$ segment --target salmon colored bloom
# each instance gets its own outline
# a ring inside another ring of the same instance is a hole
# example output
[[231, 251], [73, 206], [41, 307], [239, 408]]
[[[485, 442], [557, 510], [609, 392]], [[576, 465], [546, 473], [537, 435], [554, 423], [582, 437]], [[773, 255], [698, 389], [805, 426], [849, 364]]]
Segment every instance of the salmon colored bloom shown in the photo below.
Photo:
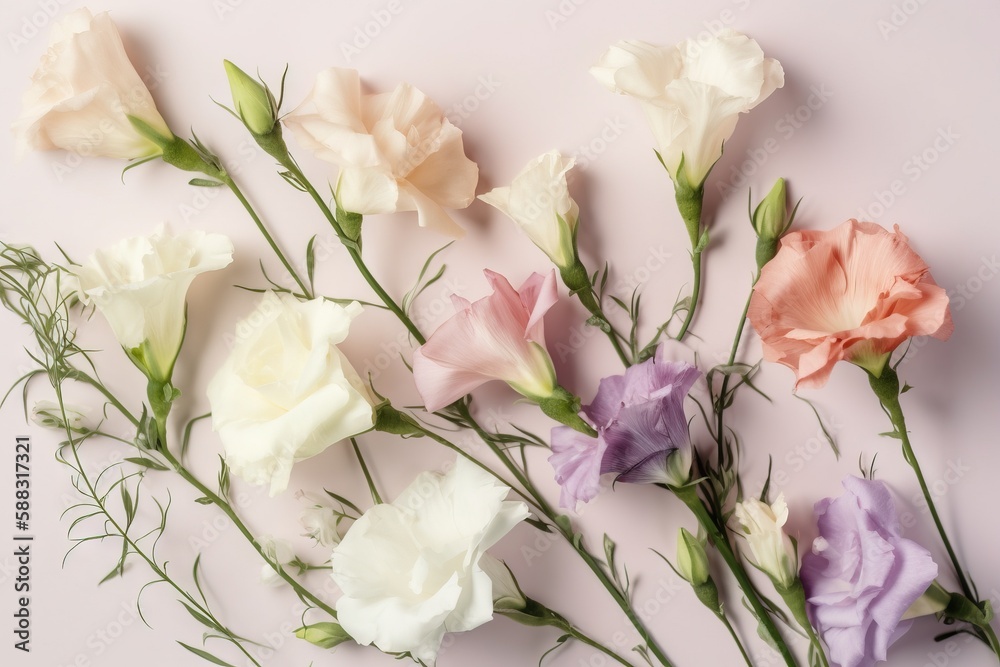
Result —
[[458, 296], [453, 297], [459, 312], [438, 328], [427, 342], [414, 352], [413, 371], [415, 383], [428, 411], [434, 412], [450, 404], [489, 380], [503, 380], [522, 395], [537, 401], [551, 396], [556, 388], [556, 378], [551, 359], [545, 347], [543, 316], [555, 303], [558, 297], [554, 270], [546, 275], [533, 273], [517, 291], [502, 275], [486, 270], [485, 275], [494, 290], [493, 294], [472, 303]]
[[953, 329], [946, 291], [935, 283], [925, 262], [911, 249], [897, 225], [893, 233], [874, 223], [851, 220], [830, 231], [799, 231], [783, 237], [777, 256], [765, 265], [755, 287], [748, 316], [763, 342], [764, 359], [786, 365], [797, 373], [796, 388], [815, 388], [824, 385], [837, 361], [848, 360], [878, 375], [893, 351], [910, 336], [930, 335], [945, 341]]

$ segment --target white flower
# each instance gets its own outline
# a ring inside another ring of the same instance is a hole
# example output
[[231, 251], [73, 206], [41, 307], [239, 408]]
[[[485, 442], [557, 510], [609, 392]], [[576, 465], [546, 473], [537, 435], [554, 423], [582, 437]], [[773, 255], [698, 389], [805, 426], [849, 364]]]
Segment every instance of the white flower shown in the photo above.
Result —
[[133, 360], [152, 380], [168, 382], [183, 341], [186, 325], [186, 294], [193, 280], [201, 273], [222, 269], [232, 262], [233, 245], [226, 236], [198, 231], [185, 231], [174, 235], [161, 224], [150, 236], [129, 238], [107, 248], [96, 251], [83, 266], [73, 267], [80, 282], [81, 298], [86, 305], [93, 303], [109, 322], [119, 342]]
[[734, 516], [740, 524], [752, 555], [754, 564], [773, 580], [776, 586], [786, 588], [792, 585], [798, 577], [797, 556], [795, 547], [783, 528], [788, 518], [788, 510], [783, 494], [778, 495], [776, 501], [770, 506], [754, 497], [736, 505]]
[[429, 664], [433, 663], [445, 633], [470, 630], [492, 619], [494, 598], [492, 581], [481, 561], [486, 551], [529, 515], [524, 503], [505, 500], [510, 489], [474, 464], [459, 456], [453, 469], [443, 475], [429, 472], [421, 473], [393, 503], [376, 505], [353, 525], [332, 555], [332, 576], [344, 594], [336, 604], [340, 623], [360, 645], [374, 644], [383, 651], [407, 652]]
[[[32, 409], [31, 416], [32, 421], [42, 427], [62, 430], [66, 428], [63, 418], [63, 410], [57, 402], [46, 400], [40, 400], [35, 403]], [[66, 420], [70, 429], [76, 432], [83, 432], [89, 430], [90, 426], [87, 419], [88, 409], [84, 407], [68, 404], [64, 404]]]
[[251, 315], [237, 326], [238, 338], [230, 354], [207, 388], [212, 411], [212, 421], [226, 451], [226, 460], [233, 472], [249, 483], [268, 486], [272, 496], [286, 489], [293, 463], [317, 455], [336, 442], [368, 430], [374, 426], [373, 398], [353, 367], [336, 345], [346, 340], [351, 322], [362, 310], [356, 302], [344, 307], [322, 299], [301, 302], [293, 297], [268, 292]]
[[312, 538], [320, 545], [326, 547], [335, 547], [341, 540], [341, 524], [345, 519], [341, 506], [331, 497], [300, 491], [295, 494], [298, 499], [306, 500], [310, 505], [300, 514], [300, 522], [306, 532], [305, 535]]
[[88, 9], [82, 8], [72, 12], [54, 25], [49, 48], [32, 77], [32, 86], [24, 93], [22, 114], [12, 125], [19, 155], [30, 149], [43, 150], [64, 149], [81, 155], [133, 159], [159, 154], [161, 148], [135, 130], [127, 116], [138, 118], [165, 139], [174, 136], [157, 110], [147, 87], [129, 60], [116, 27], [106, 12], [93, 17]]
[[560, 268], [567, 268], [573, 264], [576, 257], [574, 238], [579, 212], [578, 206], [569, 194], [565, 175], [574, 164], [574, 159], [564, 157], [554, 150], [533, 159], [514, 179], [510, 187], [499, 187], [479, 197], [512, 219], [547, 256]]
[[[641, 103], [665, 166], [676, 183], [681, 176], [691, 188], [699, 187], [716, 161], [721, 157], [724, 142], [734, 133], [739, 114], [749, 111], [784, 84], [784, 75], [781, 65], [774, 59], [766, 58], [755, 41], [731, 29], [725, 29], [708, 41], [690, 39], [672, 47], [662, 47], [639, 41], [621, 41], [608, 49], [590, 71], [600, 82], [614, 92], [634, 96]], [[683, 158], [683, 174], [678, 174]]]
[[457, 236], [462, 231], [446, 213], [445, 208], [465, 208], [474, 200], [478, 176], [478, 166], [465, 156], [461, 131], [446, 118], [440, 108], [420, 91], [408, 84], [399, 84], [391, 93], [362, 94], [358, 73], [354, 70], [331, 68], [320, 72], [310, 96], [284, 120], [299, 142], [320, 157], [341, 167], [336, 187], [337, 203], [343, 210], [361, 214], [374, 214], [401, 211], [417, 211], [420, 225]]
[[[296, 558], [292, 545], [286, 540], [269, 536], [261, 536], [257, 541], [267, 559], [281, 567], [285, 566], [293, 562]], [[278, 586], [284, 581], [271, 565], [263, 564], [261, 570], [260, 581], [269, 586]]]

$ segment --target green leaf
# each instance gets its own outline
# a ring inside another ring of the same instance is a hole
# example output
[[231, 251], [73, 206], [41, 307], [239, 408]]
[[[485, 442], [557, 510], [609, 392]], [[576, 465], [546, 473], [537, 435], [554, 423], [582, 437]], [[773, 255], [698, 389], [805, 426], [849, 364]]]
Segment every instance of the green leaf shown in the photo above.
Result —
[[315, 242], [318, 235], [313, 235], [308, 242], [306, 250], [306, 263], [308, 280], [311, 286], [314, 284], [315, 264]]
[[321, 622], [302, 627], [294, 631], [295, 636], [306, 641], [322, 648], [329, 649], [333, 648], [346, 641], [353, 640], [350, 636], [338, 623], [330, 622]]
[[192, 607], [187, 603], [183, 601], [180, 601], [186, 610], [190, 613], [192, 617], [200, 623], [213, 630], [220, 632], [224, 632], [224, 630], [216, 623], [197, 610]]
[[167, 471], [170, 469], [159, 462], [152, 459], [139, 457], [124, 458], [124, 460], [138, 466], [160, 471]]
[[209, 505], [213, 504], [213, 502], [211, 498], [207, 497], [200, 497], [195, 500], [195, 502], [204, 505]]
[[177, 643], [192, 653], [211, 663], [225, 667], [236, 667], [236, 666], [217, 657], [203, 650], [191, 646], [179, 641]]
[[189, 185], [200, 187], [219, 187], [224, 184], [215, 180], [200, 178], [194, 178], [189, 181]]

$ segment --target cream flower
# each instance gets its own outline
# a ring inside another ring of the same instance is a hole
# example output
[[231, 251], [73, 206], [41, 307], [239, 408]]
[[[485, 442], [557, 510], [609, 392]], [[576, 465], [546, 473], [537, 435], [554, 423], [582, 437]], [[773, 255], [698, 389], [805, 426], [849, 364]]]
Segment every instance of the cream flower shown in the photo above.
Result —
[[[502, 577], [493, 560], [484, 566], [485, 552], [529, 515], [525, 503], [505, 500], [510, 489], [461, 456], [448, 474], [422, 473], [390, 504], [375, 505], [352, 526], [332, 555], [332, 576], [344, 594], [337, 603], [338, 621], [360, 645], [374, 644], [384, 652], [409, 652], [417, 659], [433, 664], [445, 633], [468, 631], [492, 619], [494, 604], [494, 584], [485, 567]], [[501, 600], [513, 601], [516, 596], [509, 581], [497, 587]]]
[[157, 110], [147, 87], [129, 60], [116, 27], [106, 12], [93, 17], [88, 9], [83, 8], [72, 12], [54, 26], [49, 48], [32, 77], [32, 86], [24, 93], [22, 114], [12, 125], [19, 155], [31, 149], [46, 150], [62, 149], [82, 155], [134, 159], [159, 154], [161, 148], [135, 130], [128, 117], [136, 117], [165, 139], [174, 136]]
[[353, 70], [332, 68], [321, 72], [309, 97], [283, 121], [299, 142], [320, 158], [338, 165], [340, 173], [335, 189], [339, 206], [346, 211], [365, 215], [401, 211], [417, 211], [420, 225], [457, 236], [462, 231], [444, 209], [466, 208], [474, 200], [479, 168], [464, 153], [461, 131], [445, 118], [441, 109], [420, 91], [408, 84], [400, 84], [391, 93], [362, 94], [358, 73]]
[[272, 496], [286, 489], [293, 463], [317, 455], [336, 442], [368, 430], [374, 426], [373, 398], [353, 367], [336, 345], [346, 340], [351, 322], [362, 310], [356, 302], [344, 307], [321, 299], [301, 302], [292, 297], [268, 292], [250, 317], [236, 326], [241, 336], [207, 388], [214, 428], [219, 434], [226, 453], [226, 461], [234, 473], [251, 484], [267, 485]]
[[611, 91], [638, 98], [654, 135], [660, 155], [674, 182], [681, 176], [689, 187], [698, 188], [722, 153], [724, 143], [733, 134], [740, 114], [751, 110], [785, 82], [783, 69], [775, 59], [766, 58], [755, 41], [730, 29], [725, 29], [708, 41], [687, 40], [673, 47], [662, 47], [639, 41], [622, 41], [610, 47], [590, 72]]
[[734, 515], [739, 523], [752, 555], [754, 564], [769, 576], [778, 588], [789, 588], [797, 579], [797, 556], [795, 547], [783, 528], [788, 518], [788, 510], [783, 494], [779, 494], [775, 502], [769, 505], [755, 498], [736, 504]]
[[83, 266], [73, 268], [80, 282], [81, 300], [87, 305], [93, 303], [107, 319], [120, 343], [132, 359], [151, 379], [165, 383], [169, 380], [184, 337], [186, 325], [186, 294], [195, 277], [204, 272], [222, 269], [231, 263], [233, 248], [231, 241], [225, 236], [198, 231], [185, 231], [175, 235], [161, 225], [150, 236], [130, 238], [94, 253]]
[[497, 188], [479, 197], [485, 202], [496, 208], [513, 220], [546, 255], [560, 268], [567, 268], [573, 264], [576, 258], [574, 238], [579, 212], [578, 204], [569, 196], [566, 175], [574, 164], [574, 159], [565, 157], [554, 150], [533, 159], [514, 179], [510, 186]]

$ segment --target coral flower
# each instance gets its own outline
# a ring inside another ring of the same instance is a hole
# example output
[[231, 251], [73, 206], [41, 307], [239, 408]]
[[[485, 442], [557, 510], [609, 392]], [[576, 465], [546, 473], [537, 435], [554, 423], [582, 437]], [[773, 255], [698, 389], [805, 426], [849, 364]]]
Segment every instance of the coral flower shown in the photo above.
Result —
[[836, 362], [847, 359], [878, 376], [892, 352], [910, 336], [927, 335], [946, 340], [954, 330], [945, 290], [935, 283], [925, 262], [913, 251], [898, 227], [891, 233], [874, 223], [851, 220], [830, 231], [800, 231], [784, 236], [778, 253], [762, 270], [750, 304], [749, 319], [762, 340], [765, 360], [787, 365], [797, 373], [796, 388], [816, 388], [825, 384]]

